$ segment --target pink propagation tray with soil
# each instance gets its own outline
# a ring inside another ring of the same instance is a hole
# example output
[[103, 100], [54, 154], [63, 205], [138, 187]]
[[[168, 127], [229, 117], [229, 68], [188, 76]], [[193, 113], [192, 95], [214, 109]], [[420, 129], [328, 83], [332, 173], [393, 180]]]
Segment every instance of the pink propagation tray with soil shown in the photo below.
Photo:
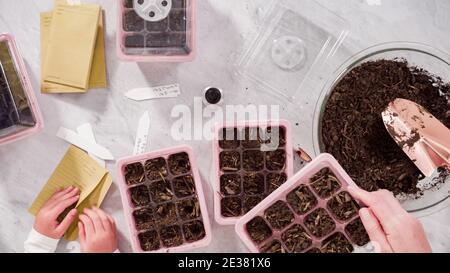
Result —
[[[0, 34], [0, 42], [2, 49], [7, 48], [8, 53], [5, 55], [2, 54], [0, 61], [0, 71], [3, 83], [0, 87], [8, 89], [11, 97], [11, 103], [16, 105], [14, 107], [17, 111], [17, 120], [14, 126], [4, 129], [9, 131], [3, 133], [0, 129], [0, 146], [35, 134], [42, 130], [44, 125], [42, 115], [37, 102], [23, 59], [16, 44], [14, 37], [9, 34]], [[12, 60], [8, 63], [5, 63], [1, 60], [7, 56]], [[0, 104], [5, 103], [5, 97], [0, 97]], [[4, 96], [3, 91], [0, 91], [0, 96]], [[12, 77], [16, 78], [13, 81]], [[1, 116], [2, 109], [0, 109]]]
[[268, 121], [246, 121], [216, 124], [213, 145], [214, 176], [213, 180], [214, 196], [214, 213], [216, 222], [222, 225], [234, 225], [240, 218], [291, 177], [293, 173], [293, 151], [291, 139], [291, 124], [285, 120], [270, 120]]
[[328, 154], [321, 154], [237, 222], [235, 229], [238, 235], [251, 252], [285, 253], [317, 253], [321, 252], [328, 253], [367, 252], [372, 251], [368, 236], [358, 215], [359, 205], [346, 191], [349, 185], [354, 185], [353, 181], [334, 158]]
[[125, 215], [129, 228], [133, 250], [137, 252], [178, 252], [191, 250], [209, 245], [211, 240], [211, 229], [202, 184], [192, 149], [188, 146], [180, 146], [122, 159], [117, 163], [118, 173], [118, 181]]
[[195, 58], [197, 49], [197, 43], [196, 39], [197, 31], [197, 0], [117, 0], [118, 9], [117, 32], [117, 54], [119, 58], [125, 61], [142, 62], [187, 62], [191, 61]]

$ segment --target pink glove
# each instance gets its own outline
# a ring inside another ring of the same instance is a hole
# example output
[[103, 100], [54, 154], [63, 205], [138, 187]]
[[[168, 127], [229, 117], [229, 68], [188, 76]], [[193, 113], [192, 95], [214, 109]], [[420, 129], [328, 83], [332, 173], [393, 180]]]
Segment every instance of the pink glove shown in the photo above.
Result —
[[72, 186], [67, 188], [58, 190], [41, 208], [36, 216], [34, 225], [34, 229], [41, 234], [54, 239], [60, 239], [65, 233], [71, 224], [76, 218], [77, 213], [76, 209], [72, 209], [61, 222], [58, 222], [58, 216], [64, 212], [68, 208], [77, 202], [79, 198], [79, 192], [78, 188]]
[[85, 209], [84, 213], [79, 216], [80, 222], [78, 223], [81, 248], [81, 251], [85, 253], [114, 253], [117, 249], [117, 241], [116, 228], [114, 219], [99, 208], [95, 207], [91, 209]]
[[355, 198], [359, 200], [368, 207], [360, 209], [359, 214], [366, 230], [371, 240], [379, 252], [392, 253], [396, 253], [419, 252], [424, 253], [431, 252], [431, 248], [427, 239], [421, 223], [405, 211], [392, 193], [386, 190], [381, 190], [374, 192], [368, 192], [353, 186], [348, 188], [349, 193]]

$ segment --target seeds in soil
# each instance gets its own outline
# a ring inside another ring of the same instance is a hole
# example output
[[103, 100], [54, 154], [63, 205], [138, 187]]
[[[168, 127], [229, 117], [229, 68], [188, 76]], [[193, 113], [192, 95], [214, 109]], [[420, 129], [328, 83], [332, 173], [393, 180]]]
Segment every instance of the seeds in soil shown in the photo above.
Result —
[[170, 155], [168, 160], [170, 172], [174, 175], [178, 175], [187, 174], [191, 169], [189, 157], [187, 153], [180, 153], [178, 154]]
[[125, 167], [125, 179], [128, 185], [131, 185], [143, 183], [145, 179], [144, 169], [141, 163], [137, 162], [137, 163], [130, 164]]
[[221, 200], [221, 212], [222, 216], [227, 217], [237, 217], [242, 215], [242, 208], [241, 199], [238, 197], [226, 197]]
[[250, 195], [254, 195], [263, 194], [265, 191], [265, 186], [264, 175], [261, 173], [248, 173], [243, 176], [243, 181], [244, 193]]
[[154, 212], [155, 216], [155, 219], [158, 225], [163, 226], [172, 224], [176, 222], [177, 222], [177, 216], [176, 211], [175, 204], [171, 203], [167, 203], [165, 204], [159, 205], [155, 208]]
[[330, 169], [326, 168], [325, 168], [315, 175], [310, 179], [310, 184], [311, 186], [318, 195], [322, 198], [326, 198], [330, 197], [333, 193], [340, 189], [340, 183], [336, 177], [331, 171]]
[[370, 242], [370, 239], [366, 231], [362, 222], [361, 222], [360, 218], [357, 218], [350, 223], [345, 227], [345, 231], [346, 233], [355, 244], [359, 246], [363, 246]]
[[140, 244], [141, 247], [143, 251], [154, 251], [160, 249], [160, 240], [157, 231], [153, 230], [149, 231], [147, 231], [139, 234], [138, 237]]
[[349, 253], [353, 252], [354, 248], [351, 244], [343, 234], [339, 232], [337, 232], [332, 235], [324, 240], [322, 243], [321, 252], [324, 253]]
[[206, 236], [206, 234], [203, 223], [200, 221], [192, 221], [194, 222], [190, 222], [183, 224], [183, 228], [184, 236], [187, 242], [191, 242], [198, 241], [202, 239]]
[[240, 156], [239, 152], [233, 151], [224, 151], [220, 153], [220, 167], [222, 171], [227, 172], [235, 172], [239, 170], [241, 162], [240, 161]]
[[220, 177], [220, 185], [221, 193], [226, 196], [237, 195], [241, 193], [242, 192], [241, 187], [241, 176], [237, 174], [225, 174]]
[[164, 247], [169, 247], [167, 248], [179, 246], [183, 243], [183, 239], [180, 227], [178, 226], [168, 226], [170, 227], [165, 227], [160, 230], [160, 234], [162, 243]]
[[243, 152], [243, 169], [246, 171], [259, 171], [263, 170], [264, 166], [264, 152], [262, 152], [258, 150], [247, 150]]
[[309, 248], [312, 244], [312, 240], [305, 230], [301, 225], [296, 224], [291, 227], [282, 234], [282, 240], [290, 253], [300, 253]]
[[287, 181], [287, 175], [284, 173], [268, 173], [266, 177], [267, 190], [269, 194], [276, 190], [277, 189]]
[[133, 212], [133, 216], [135, 223], [136, 229], [140, 231], [143, 230], [148, 230], [153, 228], [154, 226], [154, 222], [153, 209], [150, 207], [145, 207], [147, 208], [140, 209]]
[[301, 185], [292, 191], [287, 195], [287, 200], [288, 204], [292, 207], [297, 214], [302, 215], [306, 214], [308, 212], [316, 206], [318, 202], [314, 195], [309, 188], [305, 185]]
[[255, 243], [259, 244], [266, 240], [272, 235], [272, 231], [263, 218], [259, 216], [258, 216], [249, 221], [246, 225], [246, 229], [250, 237]]
[[244, 129], [244, 140], [241, 141], [243, 147], [246, 148], [260, 148], [261, 144], [261, 142], [259, 134], [260, 129], [256, 127], [251, 127], [253, 128], [248, 127]]
[[245, 214], [255, 207], [262, 201], [264, 197], [262, 196], [245, 196], [243, 199], [243, 208]]
[[266, 166], [267, 169], [272, 171], [283, 170], [285, 166], [286, 160], [286, 154], [284, 150], [275, 150], [277, 151], [272, 151], [266, 152], [265, 156]]
[[188, 199], [180, 201], [177, 202], [178, 211], [180, 216], [182, 220], [189, 220], [199, 218], [201, 215], [200, 209], [200, 205], [197, 198], [193, 199]]
[[261, 247], [261, 252], [264, 253], [286, 253], [286, 251], [282, 246], [280, 242], [281, 241], [275, 240]]
[[173, 194], [170, 182], [166, 181], [155, 181], [157, 182], [152, 182], [149, 187], [150, 195], [152, 200], [156, 203], [160, 203], [170, 201], [173, 199], [174, 194]]
[[321, 238], [329, 234], [335, 229], [336, 225], [332, 218], [329, 216], [325, 209], [321, 208], [319, 208], [314, 211], [306, 216], [304, 220], [304, 224], [310, 233], [317, 237]]
[[174, 190], [175, 195], [179, 198], [182, 198], [190, 196], [196, 193], [195, 184], [193, 177], [191, 175], [188, 175], [184, 176], [178, 177], [172, 180], [172, 182]]
[[219, 136], [219, 144], [220, 148], [225, 149], [235, 149], [239, 147], [240, 143], [239, 137], [238, 136], [238, 132], [237, 128], [230, 129], [224, 128], [221, 132]]
[[351, 196], [348, 192], [341, 192], [328, 201], [327, 206], [331, 211], [339, 220], [344, 221], [351, 219], [351, 218], [357, 214], [359, 209], [359, 205], [356, 202]]
[[287, 204], [281, 201], [278, 201], [275, 203], [267, 209], [266, 209], [264, 214], [266, 219], [270, 224], [272, 228], [279, 230], [281, 230], [286, 227], [294, 221], [294, 215], [287, 205]]
[[162, 158], [151, 159], [145, 162], [145, 169], [148, 180], [152, 181], [155, 180], [165, 180], [168, 175], [167, 165], [165, 159], [161, 157]]
[[130, 189], [131, 195], [131, 200], [134, 206], [145, 206], [150, 204], [150, 197], [148, 188], [144, 185], [142, 185]]

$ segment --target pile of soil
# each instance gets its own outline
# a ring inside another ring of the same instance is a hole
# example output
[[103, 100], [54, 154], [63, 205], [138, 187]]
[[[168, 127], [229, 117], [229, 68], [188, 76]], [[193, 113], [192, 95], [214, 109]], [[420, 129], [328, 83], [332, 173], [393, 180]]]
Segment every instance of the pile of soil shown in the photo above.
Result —
[[[423, 178], [422, 174], [414, 164], [398, 146], [388, 133], [384, 125], [381, 114], [390, 102], [398, 98], [404, 98], [415, 102], [424, 107], [444, 124], [450, 128], [449, 100], [450, 96], [450, 84], [444, 82], [439, 78], [418, 67], [411, 67], [406, 60], [401, 59], [366, 62], [350, 71], [334, 88], [326, 105], [322, 122], [322, 140], [326, 152], [331, 153], [340, 163], [358, 185], [369, 191], [374, 191], [380, 189], [387, 189], [396, 194], [404, 193], [409, 194], [416, 194], [420, 192], [417, 186], [419, 180]], [[441, 177], [438, 182], [444, 182], [448, 174]]]

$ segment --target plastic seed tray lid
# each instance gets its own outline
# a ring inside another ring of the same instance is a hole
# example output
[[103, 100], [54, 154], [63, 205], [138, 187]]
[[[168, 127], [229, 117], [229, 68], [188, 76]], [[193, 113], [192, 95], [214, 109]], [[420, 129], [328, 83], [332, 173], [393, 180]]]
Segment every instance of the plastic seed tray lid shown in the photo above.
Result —
[[216, 221], [222, 225], [234, 225], [238, 219], [253, 208], [269, 194], [274, 191], [291, 177], [293, 173], [293, 152], [291, 140], [291, 126], [287, 121], [281, 120], [279, 121], [246, 121], [216, 125], [215, 138], [213, 142], [214, 172], [214, 209]]
[[36, 133], [41, 130], [43, 126], [42, 117], [32, 88], [28, 76], [23, 60], [19, 52], [15, 42], [14, 37], [8, 34], [1, 34], [0, 37], [0, 144], [5, 144]]
[[238, 69], [241, 74], [255, 81], [268, 91], [289, 99], [294, 99], [301, 88], [305, 86], [313, 86], [311, 75], [317, 72], [322, 72], [326, 65], [328, 60], [333, 57], [348, 33], [349, 26], [346, 21], [322, 6], [313, 0], [301, 0], [285, 1], [275, 1], [268, 13], [257, 37], [244, 52], [238, 63]]
[[347, 191], [347, 186], [354, 183], [334, 158], [327, 154], [322, 154], [295, 175], [237, 222], [235, 228], [238, 235], [251, 252], [278, 253], [306, 253], [311, 252], [334, 253], [366, 252], [372, 251], [368, 236], [358, 215], [359, 205], [350, 195]]
[[119, 0], [118, 2], [117, 51], [119, 58], [127, 61], [146, 62], [181, 62], [190, 61], [194, 59], [196, 52], [196, 0]]
[[211, 229], [200, 177], [194, 158], [192, 149], [187, 146], [181, 146], [123, 159], [118, 162], [118, 178], [124, 211], [130, 232], [133, 250], [137, 252], [174, 252], [187, 251], [209, 245], [211, 238]]

